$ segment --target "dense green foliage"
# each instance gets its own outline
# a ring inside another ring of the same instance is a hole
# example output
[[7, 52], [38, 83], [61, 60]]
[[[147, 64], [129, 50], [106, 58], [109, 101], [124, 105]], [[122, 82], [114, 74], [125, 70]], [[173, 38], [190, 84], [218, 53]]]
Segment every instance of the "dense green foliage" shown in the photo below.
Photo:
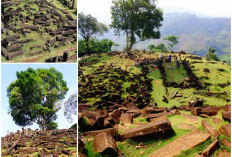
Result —
[[168, 50], [166, 46], [164, 45], [166, 44], [161, 43], [156, 46], [152, 44], [148, 46], [148, 48], [150, 51], [157, 52], [167, 52]]
[[216, 56], [216, 52], [215, 48], [211, 47], [209, 47], [209, 52], [206, 56], [207, 59], [211, 59], [215, 61], [219, 61], [219, 59], [217, 55]]
[[159, 28], [160, 28], [162, 24], [161, 23], [163, 20], [163, 12], [158, 8], [153, 0], [113, 0], [113, 4], [111, 8], [112, 20], [111, 27], [114, 28], [116, 34], [120, 36], [120, 32], [122, 32], [126, 34], [126, 43], [127, 43], [126, 47], [127, 51], [131, 51], [133, 47], [133, 45], [137, 42], [136, 40], [137, 36], [141, 41], [143, 41], [147, 39], [156, 39], [160, 38], [160, 33]]
[[171, 35], [166, 37], [163, 39], [169, 41], [168, 45], [169, 45], [171, 51], [172, 49], [178, 42], [178, 37], [173, 35]]
[[74, 124], [69, 128], [77, 128], [77, 123], [76, 123]]
[[99, 23], [96, 18], [92, 17], [90, 14], [86, 15], [83, 14], [85, 13], [79, 13], [78, 16], [78, 32], [80, 35], [84, 40], [86, 47], [86, 52], [89, 53], [90, 53], [89, 42], [91, 37], [93, 37], [95, 35], [101, 35], [105, 32], [108, 32], [108, 27], [102, 23]]
[[14, 120], [17, 125], [21, 126], [25, 126], [30, 125], [34, 122], [38, 124], [40, 128], [46, 130], [47, 126], [50, 128], [54, 128], [56, 123], [52, 123], [56, 118], [56, 112], [61, 108], [58, 102], [63, 99], [68, 90], [66, 83], [63, 79], [63, 75], [54, 68], [46, 69], [39, 69], [35, 70], [29, 67], [26, 71], [17, 72], [17, 80], [11, 83], [7, 89], [7, 95], [9, 99], [10, 107], [9, 111]]
[[58, 125], [56, 122], [48, 121], [46, 124], [47, 130], [53, 130], [57, 129]]
[[[113, 46], [117, 46], [117, 44], [116, 44], [110, 40], [108, 39], [104, 39], [100, 40], [92, 38], [91, 38], [89, 42], [89, 49], [90, 53], [97, 53], [110, 52], [112, 47]], [[78, 51], [79, 57], [83, 56], [85, 54], [87, 48], [84, 40], [79, 40], [78, 43]]]

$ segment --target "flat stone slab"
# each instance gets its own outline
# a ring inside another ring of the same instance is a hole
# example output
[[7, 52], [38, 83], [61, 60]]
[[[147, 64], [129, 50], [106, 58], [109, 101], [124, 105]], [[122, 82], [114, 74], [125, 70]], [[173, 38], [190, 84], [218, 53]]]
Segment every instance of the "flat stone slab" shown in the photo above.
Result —
[[128, 113], [123, 113], [125, 114], [121, 114], [121, 118], [120, 119], [123, 123], [127, 124], [131, 124], [133, 121], [133, 119], [132, 114]]
[[231, 149], [231, 142], [225, 139], [225, 138], [223, 139], [222, 139], [221, 143], [230, 149]]
[[180, 129], [188, 130], [192, 130], [196, 128], [191, 124], [179, 124], [178, 127]]
[[208, 133], [212, 136], [213, 136], [217, 137], [219, 134], [214, 127], [210, 125], [207, 121], [203, 120], [202, 121], [202, 125], [205, 129], [207, 132]]
[[180, 114], [183, 116], [189, 120], [189, 121], [194, 123], [198, 121], [198, 120], [197, 116], [194, 116], [186, 114]]
[[167, 131], [172, 130], [171, 124], [169, 120], [165, 119], [155, 122], [151, 122], [136, 128], [132, 129], [130, 129], [126, 131], [121, 134], [122, 139], [132, 138], [134, 137], [146, 135], [160, 132], [164, 132]]
[[196, 129], [181, 137], [166, 145], [160, 149], [152, 153], [149, 157], [172, 157], [179, 154], [183, 150], [185, 150], [196, 147], [197, 146], [204, 142], [210, 138], [210, 135], [208, 134], [203, 133], [200, 129]]
[[222, 116], [222, 118], [226, 121], [227, 121], [231, 122], [231, 111], [223, 111]]
[[109, 134], [113, 137], [116, 137], [117, 135], [117, 129], [115, 128], [108, 128], [110, 129], [105, 129], [101, 130], [93, 131], [86, 132], [81, 135], [86, 136], [96, 136], [96, 135], [104, 132], [105, 133]]
[[221, 119], [217, 118], [212, 118], [213, 122], [216, 123], [221, 123], [223, 121]]
[[231, 153], [230, 153], [225, 150], [222, 151], [217, 154], [217, 157], [231, 157]]
[[226, 136], [231, 137], [231, 124], [227, 124], [222, 126], [221, 126], [219, 130], [220, 133]]
[[214, 140], [204, 151], [203, 149], [202, 155], [205, 157], [209, 157], [211, 155], [220, 147], [219, 144], [218, 140]]

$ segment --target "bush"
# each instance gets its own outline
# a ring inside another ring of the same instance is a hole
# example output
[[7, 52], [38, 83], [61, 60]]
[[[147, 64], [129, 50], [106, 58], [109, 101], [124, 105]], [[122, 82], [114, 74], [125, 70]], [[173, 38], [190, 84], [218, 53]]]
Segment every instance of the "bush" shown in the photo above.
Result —
[[69, 128], [77, 128], [77, 123], [76, 123], [74, 124]]
[[53, 130], [57, 129], [58, 125], [56, 122], [52, 122], [48, 121], [46, 124], [47, 130]]
[[219, 61], [219, 59], [217, 55], [216, 56], [216, 52], [215, 48], [211, 47], [209, 47], [209, 51], [207, 55], [206, 54], [206, 59], [210, 59], [215, 61]]
[[[91, 38], [89, 42], [90, 48], [90, 50], [91, 54], [96, 53], [112, 52], [111, 51], [112, 46], [117, 46], [114, 42], [108, 39], [104, 39], [100, 40], [92, 38]], [[80, 57], [86, 54], [86, 48], [87, 50], [86, 46], [85, 41], [82, 39], [78, 41], [78, 53], [79, 57]]]

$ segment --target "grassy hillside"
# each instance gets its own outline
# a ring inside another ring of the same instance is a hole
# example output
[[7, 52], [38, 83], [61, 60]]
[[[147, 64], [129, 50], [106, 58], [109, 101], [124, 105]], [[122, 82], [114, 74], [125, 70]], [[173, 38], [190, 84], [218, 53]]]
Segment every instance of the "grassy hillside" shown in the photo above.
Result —
[[[162, 65], [164, 68], [167, 82], [174, 82], [180, 85], [188, 77], [189, 73], [184, 67], [184, 59], [190, 63], [189, 66], [193, 73], [199, 80], [202, 86], [201, 90], [195, 87], [184, 88], [181, 86], [165, 85], [162, 72], [153, 64], [144, 65], [149, 69], [147, 77], [151, 80], [152, 89], [150, 92], [150, 100], [153, 100], [159, 108], [169, 108], [173, 106], [179, 107], [185, 105], [189, 102], [198, 98], [203, 98], [204, 102], [204, 105], [217, 106], [224, 106], [230, 103], [230, 86], [230, 75], [231, 71], [229, 65], [221, 62], [208, 61], [204, 58], [203, 58], [189, 54], [183, 54], [180, 69], [177, 69], [174, 60], [170, 63], [163, 62]], [[123, 84], [121, 95], [124, 100], [131, 94], [129, 89], [137, 88], [135, 90], [139, 92], [144, 88], [148, 88], [144, 85], [136, 85], [137, 80], [146, 80], [142, 73], [146, 70], [144, 67], [136, 65], [135, 60], [125, 57], [122, 55], [113, 55], [103, 54], [101, 55], [92, 55], [91, 57], [85, 56], [79, 62], [79, 69], [84, 74], [79, 76], [79, 103], [86, 103], [91, 105], [90, 111], [96, 112], [100, 99], [112, 91], [116, 93], [120, 92], [120, 90], [111, 90], [107, 87], [113, 86], [111, 77], [117, 77], [116, 82], [119, 84]], [[138, 156], [145, 157], [160, 149], [183, 136], [188, 134], [191, 130], [181, 128], [180, 125], [186, 124], [206, 132], [202, 125], [202, 120], [206, 121], [217, 130], [223, 125], [228, 124], [228, 122], [222, 119], [222, 110], [217, 113], [217, 115], [208, 117], [194, 116], [191, 111], [181, 110], [179, 114], [169, 115], [167, 117], [171, 124], [174, 131], [174, 135], [163, 138], [152, 138], [144, 140], [138, 140], [128, 139], [121, 141], [117, 141], [117, 145], [119, 152], [124, 154], [127, 157], [134, 157]], [[141, 114], [140, 116], [134, 118], [133, 123], [129, 124], [125, 124], [122, 122], [114, 126], [120, 134], [126, 130], [136, 128], [147, 123], [146, 115]], [[177, 157], [195, 157], [209, 145], [214, 138], [212, 137], [196, 147], [181, 152]], [[82, 138], [85, 142], [85, 148], [83, 152], [86, 156], [97, 157], [103, 156], [99, 153], [94, 152], [93, 147], [93, 137], [86, 136]], [[99, 96], [88, 98], [82, 97], [83, 92], [89, 92], [93, 89], [100, 88], [101, 85], [104, 85], [104, 96]], [[156, 60], [160, 57], [160, 53], [152, 54], [139, 52], [140, 60], [147, 58]], [[125, 78], [121, 79], [121, 74], [111, 71], [110, 69], [102, 71], [96, 69], [102, 69], [99, 67], [113, 67], [113, 69], [121, 68], [125, 74]], [[230, 152], [229, 148], [223, 146], [217, 150], [212, 156], [218, 155], [216, 154], [224, 149]], [[224, 138], [230, 141], [230, 138], [220, 135], [219, 138], [219, 143]], [[172, 97], [177, 90], [181, 97]], [[195, 119], [194, 122], [187, 117], [192, 115]], [[87, 88], [83, 88], [84, 84], [89, 84]], [[135, 79], [128, 81], [132, 75]], [[162, 100], [164, 95], [167, 99], [167, 101]], [[214, 119], [220, 120], [215, 124]], [[99, 74], [96, 77], [96, 70]], [[171, 65], [174, 69], [169, 69]], [[91, 82], [88, 81], [91, 76]], [[169, 56], [168, 52], [165, 57]], [[140, 77], [134, 77], [138, 75]], [[223, 84], [226, 86], [221, 86]]]

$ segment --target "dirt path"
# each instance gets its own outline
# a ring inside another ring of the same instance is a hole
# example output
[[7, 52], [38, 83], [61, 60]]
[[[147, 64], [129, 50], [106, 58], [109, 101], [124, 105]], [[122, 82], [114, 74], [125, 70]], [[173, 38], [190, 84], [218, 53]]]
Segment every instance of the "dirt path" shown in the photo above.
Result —
[[149, 157], [172, 157], [179, 154], [183, 150], [185, 150], [196, 147], [198, 145], [209, 139], [210, 137], [209, 135], [204, 133], [199, 129], [195, 129], [188, 134], [181, 137], [168, 144], [162, 148], [152, 153]]

